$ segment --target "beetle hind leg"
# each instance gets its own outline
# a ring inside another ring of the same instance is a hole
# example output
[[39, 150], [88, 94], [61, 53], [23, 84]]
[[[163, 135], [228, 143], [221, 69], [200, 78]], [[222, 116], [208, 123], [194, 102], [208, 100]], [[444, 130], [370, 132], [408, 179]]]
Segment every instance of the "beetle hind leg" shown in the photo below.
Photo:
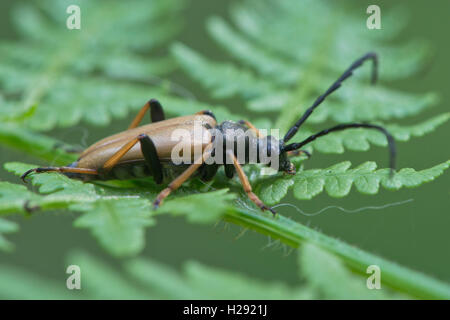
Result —
[[156, 99], [151, 99], [143, 106], [132, 122], [128, 128], [128, 129], [132, 129], [137, 127], [140, 123], [147, 112], [149, 109], [150, 111], [150, 116], [151, 122], [158, 122], [164, 120], [165, 120], [165, 115], [162, 106], [158, 100]]
[[214, 114], [211, 110], [201, 110], [203, 111], [196, 112], [195, 115], [207, 115], [211, 117], [215, 120], [217, 120], [215, 115]]
[[162, 183], [163, 179], [163, 175], [161, 163], [157, 154], [156, 148], [153, 142], [149, 136], [145, 134], [140, 134], [139, 136], [133, 139], [126, 144], [121, 148], [104, 163], [102, 170], [107, 171], [112, 170], [115, 166], [130, 149], [139, 142], [141, 147], [141, 151], [145, 160], [151, 171], [155, 181], [158, 184]]
[[65, 173], [71, 173], [84, 175], [88, 174], [89, 175], [98, 175], [98, 171], [94, 169], [83, 168], [65, 167], [37, 167], [39, 168], [34, 168], [27, 171], [23, 174], [22, 174], [21, 178], [26, 184], [26, 178], [29, 174], [34, 173], [54, 172]]

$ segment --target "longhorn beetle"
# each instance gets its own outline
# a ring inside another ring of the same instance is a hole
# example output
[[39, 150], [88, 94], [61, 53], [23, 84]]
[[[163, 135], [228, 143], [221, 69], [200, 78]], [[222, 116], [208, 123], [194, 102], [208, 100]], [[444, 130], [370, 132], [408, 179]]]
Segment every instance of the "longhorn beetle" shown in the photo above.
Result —
[[[190, 164], [176, 165], [171, 161], [171, 151], [175, 143], [169, 138], [173, 130], [181, 128], [193, 132], [193, 121], [199, 121], [204, 127], [209, 129], [214, 128], [223, 134], [225, 138], [226, 130], [251, 130], [256, 138], [251, 142], [262, 148], [267, 148], [268, 153], [275, 153], [279, 161], [279, 170], [288, 174], [295, 174], [295, 167], [288, 157], [302, 152], [309, 155], [302, 147], [323, 136], [333, 132], [355, 128], [365, 128], [377, 130], [383, 133], [387, 138], [390, 154], [391, 175], [395, 167], [395, 160], [396, 150], [394, 140], [387, 130], [380, 126], [366, 123], [354, 123], [340, 124], [312, 135], [302, 141], [288, 144], [289, 140], [294, 137], [301, 126], [318, 106], [331, 94], [341, 86], [343, 81], [350, 77], [355, 69], [359, 68], [365, 61], [372, 60], [373, 67], [371, 80], [372, 84], [376, 82], [378, 59], [376, 53], [368, 53], [355, 61], [324, 93], [320, 95], [297, 122], [290, 128], [282, 139], [278, 140], [275, 149], [273, 143], [268, 143], [268, 137], [264, 137], [250, 122], [243, 120], [238, 122], [226, 121], [218, 124], [214, 115], [211, 111], [205, 110], [192, 115], [179, 117], [166, 120], [161, 104], [157, 100], [153, 99], [146, 103], [139, 112], [127, 130], [103, 139], [86, 149], [74, 163], [63, 167], [40, 167], [29, 170], [21, 176], [23, 182], [30, 173], [59, 172], [69, 177], [86, 181], [93, 180], [123, 179], [152, 176], [157, 184], [161, 184], [165, 180], [181, 172], [167, 187], [160, 192], [154, 202], [154, 207], [157, 208], [167, 196], [178, 188], [195, 173], [203, 180], [211, 180], [215, 175], [219, 167], [218, 163], [208, 164], [204, 163], [216, 150], [213, 146], [213, 137], [208, 141], [194, 141], [193, 144], [200, 144], [201, 150], [201, 156]], [[225, 173], [228, 178], [232, 178], [236, 171], [245, 191], [250, 199], [262, 210], [269, 210], [275, 215], [275, 210], [266, 206], [253, 192], [250, 184], [236, 156], [234, 144], [231, 148], [224, 146], [222, 152], [232, 159], [231, 164], [224, 164]], [[149, 110], [152, 123], [142, 126], [138, 125]]]

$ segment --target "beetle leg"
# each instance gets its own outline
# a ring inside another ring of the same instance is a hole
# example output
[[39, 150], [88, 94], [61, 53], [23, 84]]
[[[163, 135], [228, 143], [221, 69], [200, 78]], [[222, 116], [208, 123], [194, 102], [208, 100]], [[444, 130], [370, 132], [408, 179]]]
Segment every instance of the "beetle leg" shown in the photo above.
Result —
[[204, 164], [204, 166], [200, 169], [201, 171], [201, 179], [204, 181], [209, 181], [215, 176], [217, 172], [219, 167], [217, 164], [213, 164], [209, 165]]
[[149, 136], [145, 134], [140, 134], [140, 135], [126, 144], [121, 148], [110, 158], [104, 163], [103, 168], [107, 171], [111, 170], [130, 149], [140, 141], [141, 151], [147, 164], [150, 168], [155, 181], [158, 184], [162, 183], [163, 177], [162, 167], [158, 156], [156, 148], [153, 142]]
[[196, 112], [195, 115], [207, 115], [211, 116], [215, 121], [216, 119], [216, 118], [212, 111], [208, 110], [201, 110], [203, 111]]
[[224, 164], [224, 168], [225, 174], [227, 178], [232, 179], [234, 176], [234, 171], [235, 173], [234, 166], [229, 164]]
[[275, 210], [265, 205], [257, 196], [257, 195], [252, 192], [252, 188], [250, 184], [246, 175], [233, 152], [229, 151], [228, 150], [228, 155], [232, 158], [234, 166], [235, 167], [238, 174], [240, 180], [243, 186], [244, 190], [247, 194], [251, 201], [255, 203], [262, 211], [269, 210], [274, 215], [276, 214]]
[[246, 120], [240, 120], [237, 122], [246, 126], [255, 133], [258, 138], [260, 138], [264, 137], [258, 129], [250, 122]]
[[50, 172], [71, 173], [88, 174], [97, 175], [98, 171], [94, 169], [83, 168], [65, 167], [39, 167], [37, 168], [31, 169], [25, 172], [21, 177], [21, 179], [26, 183], [25, 179], [30, 173], [34, 172], [39, 173], [46, 172]]
[[204, 163], [206, 159], [210, 157], [213, 145], [211, 142], [205, 149], [203, 153], [200, 158], [196, 159], [193, 164], [192, 164], [180, 175], [169, 184], [168, 187], [161, 191], [158, 195], [156, 199], [153, 204], [155, 209], [159, 207], [163, 201], [171, 192], [176, 190]]
[[137, 127], [140, 123], [148, 110], [150, 110], [151, 123], [152, 122], [158, 122], [166, 119], [165, 118], [165, 117], [163, 109], [161, 105], [158, 100], [154, 99], [151, 99], [143, 106], [132, 122], [128, 128], [128, 129], [132, 129]]
[[111, 170], [127, 152], [139, 141], [139, 137], [136, 137], [129, 142], [127, 143], [123, 146], [106, 161], [103, 165], [103, 169], [107, 171]]
[[157, 184], [161, 184], [163, 180], [163, 172], [161, 163], [159, 157], [158, 157], [156, 148], [153, 142], [149, 136], [145, 134], [141, 134], [138, 138], [140, 142], [141, 146], [141, 150], [146, 162], [150, 168], [155, 181]]

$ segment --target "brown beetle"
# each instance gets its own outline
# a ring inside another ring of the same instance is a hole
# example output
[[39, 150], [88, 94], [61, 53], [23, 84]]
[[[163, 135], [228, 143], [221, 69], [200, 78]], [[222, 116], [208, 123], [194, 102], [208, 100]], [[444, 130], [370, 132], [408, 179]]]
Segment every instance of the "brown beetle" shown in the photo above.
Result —
[[[324, 101], [326, 97], [340, 87], [343, 81], [352, 75], [353, 71], [362, 65], [365, 60], [373, 60], [372, 84], [377, 81], [377, 57], [375, 53], [368, 53], [356, 61], [308, 108], [304, 114], [288, 131], [282, 140], [277, 140], [272, 137], [264, 137], [250, 122], [243, 120], [238, 122], [227, 121], [217, 124], [216, 119], [211, 111], [201, 111], [193, 115], [174, 118], [166, 120], [161, 104], [155, 98], [145, 104], [127, 130], [101, 140], [82, 152], [78, 160], [65, 167], [42, 167], [29, 170], [22, 175], [23, 181], [31, 172], [60, 172], [71, 178], [81, 179], [86, 181], [93, 180], [125, 179], [149, 176], [153, 176], [156, 183], [161, 184], [165, 178], [170, 178], [176, 174], [180, 173], [165, 189], [161, 191], [154, 202], [154, 206], [158, 207], [167, 196], [195, 173], [203, 180], [209, 180], [213, 178], [221, 164], [204, 162], [216, 152], [219, 146], [231, 162], [224, 164], [226, 176], [231, 179], [236, 171], [247, 195], [261, 210], [269, 210], [275, 214], [274, 210], [266, 206], [254, 193], [241, 165], [248, 163], [248, 157], [243, 161], [238, 161], [234, 144], [230, 147], [223, 143], [213, 144], [214, 134], [203, 136], [199, 139], [193, 139], [189, 147], [193, 149], [200, 148], [201, 153], [198, 159], [192, 158], [190, 164], [175, 165], [172, 160], [171, 155], [176, 142], [169, 138], [175, 129], [183, 129], [194, 134], [194, 123], [200, 123], [205, 129], [214, 129], [223, 134], [221, 138], [226, 139], [227, 131], [250, 130], [255, 138], [249, 141], [258, 148], [266, 148], [268, 153], [276, 156], [279, 163], [279, 171], [295, 175], [295, 167], [289, 160], [289, 156], [301, 152], [310, 155], [300, 148], [320, 137], [332, 132], [354, 128], [366, 128], [378, 130], [387, 137], [390, 153], [390, 167], [392, 173], [395, 166], [395, 145], [393, 137], [382, 127], [365, 123], [356, 123], [340, 124], [312, 135], [301, 142], [297, 143], [286, 144], [297, 132], [314, 110], [318, 106]], [[152, 124], [139, 126], [140, 122], [149, 110]]]

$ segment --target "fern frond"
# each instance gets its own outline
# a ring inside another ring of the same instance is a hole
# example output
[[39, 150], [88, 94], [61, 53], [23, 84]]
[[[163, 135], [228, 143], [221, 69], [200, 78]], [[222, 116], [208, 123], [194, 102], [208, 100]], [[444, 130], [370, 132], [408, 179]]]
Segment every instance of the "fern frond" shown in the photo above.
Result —
[[325, 169], [311, 169], [298, 172], [294, 177], [277, 177], [264, 180], [258, 185], [259, 194], [262, 200], [269, 204], [275, 204], [285, 197], [289, 189], [293, 187], [293, 193], [296, 198], [301, 200], [310, 199], [319, 194], [325, 190], [331, 197], [345, 197], [350, 191], [353, 184], [358, 191], [364, 194], [374, 194], [378, 193], [380, 185], [389, 190], [397, 190], [403, 187], [416, 187], [422, 184], [433, 180], [444, 172], [450, 165], [450, 160], [430, 168], [419, 171], [409, 168], [402, 169], [391, 178], [389, 173], [389, 169], [378, 169], [375, 162], [366, 162], [353, 169], [349, 169], [352, 164], [348, 161], [341, 162]]
[[[385, 290], [368, 290], [366, 283], [367, 278], [354, 274], [346, 268], [340, 259], [332, 254], [311, 243], [307, 243], [302, 246], [299, 255], [300, 274], [310, 286], [318, 291], [320, 297], [326, 299], [353, 299], [357, 300], [362, 299], [366, 300], [379, 299], [405, 299], [406, 297], [398, 294], [394, 295], [389, 289], [383, 288]], [[333, 286], [328, 285], [330, 282], [334, 284]]]
[[23, 267], [19, 267], [16, 265], [8, 265], [3, 262], [0, 266], [0, 297], [3, 299], [27, 299], [31, 300], [39, 297], [39, 299], [71, 299], [71, 292], [61, 285], [60, 281], [56, 281], [50, 278], [35, 273]]
[[[404, 267], [357, 248], [342, 241], [326, 235], [280, 215], [275, 219], [269, 215], [262, 215], [257, 212], [253, 212], [245, 208], [240, 208], [236, 210], [228, 213], [224, 216], [224, 220], [256, 231], [269, 236], [291, 246], [296, 247], [309, 243], [318, 246], [322, 249], [338, 257], [345, 266], [352, 271], [362, 275], [366, 275], [366, 268], [370, 265], [378, 265], [383, 271], [383, 284], [388, 287], [406, 294], [412, 297], [430, 299], [448, 299], [450, 296], [450, 285], [420, 273]], [[315, 255], [313, 252], [309, 257], [313, 258], [314, 263], [320, 263], [320, 260], [315, 262]]]
[[[189, 195], [171, 200], [160, 209], [158, 213], [166, 213], [177, 216], [178, 215], [184, 215], [190, 223], [213, 223], [222, 217], [224, 213], [231, 208], [230, 201], [235, 199], [235, 194], [228, 193], [228, 189], [221, 189], [213, 192]], [[204, 212], [204, 208], [208, 208], [208, 212]]]
[[[90, 228], [93, 234], [110, 253], [120, 256], [135, 254], [142, 249], [144, 238], [143, 229], [154, 224], [154, 215], [149, 208], [151, 202], [160, 190], [154, 183], [146, 181], [117, 182], [108, 184], [85, 184], [54, 173], [31, 176], [32, 183], [39, 186], [39, 194], [29, 191], [24, 187], [4, 182], [0, 182], [0, 213], [5, 214], [30, 210], [55, 210], [62, 209], [79, 212], [84, 214], [75, 221], [76, 226]], [[220, 217], [235, 224], [266, 234], [296, 248], [302, 242], [317, 244], [341, 258], [346, 265], [363, 272], [368, 264], [380, 264], [385, 275], [384, 283], [394, 288], [399, 287], [413, 296], [426, 297], [442, 297], [449, 296], [445, 285], [437, 284], [434, 280], [399, 267], [380, 258], [361, 251], [279, 215], [275, 218], [270, 214], [262, 214], [258, 211], [253, 212], [240, 198], [237, 208], [228, 201], [236, 197], [223, 190], [195, 195], [195, 187], [179, 191], [163, 205], [159, 213], [184, 214], [189, 221], [197, 223], [210, 223]], [[276, 186], [271, 193], [267, 193], [278, 202], [292, 185], [297, 186], [306, 175], [315, 183], [313, 172], [319, 171], [316, 180], [326, 180], [325, 187], [329, 193], [339, 196], [348, 191], [353, 181], [359, 190], [370, 193], [381, 182], [385, 188], [397, 189], [403, 186], [411, 187], [432, 180], [450, 165], [450, 161], [435, 167], [418, 172], [411, 169], [403, 169], [389, 181], [387, 169], [375, 170], [375, 165], [371, 163], [349, 170], [349, 162], [324, 170], [307, 170], [300, 173], [284, 186], [279, 186], [288, 180], [280, 182], [277, 178], [270, 184]], [[32, 166], [19, 163], [7, 163], [6, 169], [20, 175]], [[204, 214], [204, 207], [211, 208], [212, 215]], [[419, 283], [411, 282], [412, 278], [420, 278]], [[268, 202], [267, 195], [262, 195], [263, 199]]]
[[172, 46], [172, 52], [182, 67], [194, 78], [202, 84], [205, 88], [210, 89], [213, 97], [222, 98], [238, 95], [244, 98], [250, 98], [258, 96], [265, 92], [269, 92], [274, 89], [269, 82], [259, 79], [249, 71], [236, 68], [232, 63], [217, 63], [208, 61], [207, 59], [185, 45], [179, 43]]
[[267, 1], [260, 1], [250, 0], [236, 6], [231, 15], [234, 22], [241, 32], [262, 50], [269, 50], [278, 56], [284, 56], [295, 61], [298, 69], [314, 60], [318, 67], [324, 67], [337, 72], [341, 72], [341, 66], [351, 64], [353, 55], [359, 56], [376, 48], [380, 53], [385, 66], [381, 65], [381, 73], [387, 79], [404, 78], [420, 70], [430, 51], [428, 44], [421, 42], [412, 42], [402, 46], [397, 43], [393, 46], [385, 40], [390, 40], [407, 25], [401, 22], [404, 14], [400, 12], [401, 8], [393, 9], [383, 21], [385, 27], [393, 32], [374, 33], [367, 29], [363, 16], [355, 16], [348, 7], [325, 1], [289, 1], [274, 3]]
[[35, 272], [31, 272], [23, 268], [13, 267], [7, 264], [0, 265], [0, 297], [4, 299], [136, 299], [250, 299], [256, 298], [267, 299], [311, 299], [315, 297], [309, 287], [289, 286], [280, 282], [259, 279], [235, 272], [224, 270], [192, 261], [185, 262], [181, 272], [168, 266], [149, 259], [136, 259], [124, 262], [119, 270], [106, 262], [84, 252], [78, 251], [69, 254], [66, 258], [67, 265], [78, 265], [83, 273], [82, 290], [69, 290], [61, 288], [60, 283], [53, 279], [49, 279]]
[[117, 256], [133, 255], [141, 252], [145, 245], [144, 238], [144, 228], [154, 225], [155, 221], [151, 217], [150, 205], [148, 201], [134, 197], [129, 198], [123, 197], [112, 198], [110, 199], [99, 199], [92, 203], [78, 203], [70, 206], [69, 209], [80, 212], [86, 212], [73, 222], [75, 227], [88, 228], [99, 241], [101, 245], [113, 254]]
[[0, 218], [0, 250], [7, 251], [11, 251], [14, 247], [14, 245], [7, 240], [4, 236], [6, 234], [17, 232], [19, 228], [17, 224], [14, 222], [6, 220], [7, 219]]
[[0, 141], [3, 145], [26, 152], [34, 156], [55, 164], [66, 165], [76, 160], [76, 156], [67, 153], [57, 146], [66, 146], [66, 144], [59, 140], [48, 136], [31, 131], [23, 127], [8, 123], [3, 123], [0, 127]]
[[66, 258], [67, 265], [77, 264], [83, 272], [83, 282], [84, 286], [82, 292], [88, 295], [88, 298], [95, 299], [95, 297], [105, 299], [123, 299], [123, 297], [128, 297], [128, 299], [157, 299], [157, 294], [148, 290], [137, 284], [132, 281], [119, 270], [99, 259], [82, 251], [73, 251], [75, 252], [70, 252]]
[[[158, 77], [172, 69], [173, 64], [169, 58], [160, 55], [152, 59], [149, 54], [155, 55], [156, 49], [169, 40], [180, 28], [180, 19], [171, 19], [177, 16], [183, 7], [183, 1], [153, 1], [149, 2], [133, 1], [126, 3], [119, 1], [88, 1], [84, 0], [64, 1], [57, 2], [39, 1], [35, 4], [22, 4], [16, 8], [15, 23], [22, 36], [21, 42], [3, 43], [0, 47], [0, 88], [10, 97], [8, 101], [18, 108], [30, 108], [37, 106], [33, 117], [25, 121], [26, 126], [39, 130], [49, 130], [56, 126], [67, 126], [75, 124], [82, 120], [99, 125], [109, 123], [112, 117], [124, 117], [130, 106], [135, 109], [140, 108], [150, 97], [156, 97], [167, 92], [165, 84]], [[82, 13], [82, 33], [78, 30], [68, 30], [65, 25], [66, 7], [74, 4], [79, 5]], [[126, 15], [122, 14], [130, 5], [134, 8]], [[115, 23], [103, 23], [107, 21]]]
[[[60, 174], [35, 175], [31, 177], [32, 184], [38, 186], [40, 194], [29, 191], [25, 186], [0, 181], [0, 214], [8, 214], [13, 212], [26, 214], [29, 210], [69, 210], [84, 213], [74, 223], [75, 227], [89, 228], [104, 248], [116, 256], [134, 255], [142, 250], [144, 246], [144, 229], [155, 224], [151, 208], [150, 200], [155, 198], [160, 189], [153, 183], [140, 188], [119, 187], [112, 185], [100, 185], [88, 184], [68, 178]], [[213, 223], [232, 207], [230, 201], [235, 197], [231, 194], [226, 194], [227, 190], [220, 190], [215, 192], [168, 199], [160, 213], [170, 213], [176, 215], [186, 214], [188, 220], [192, 222]], [[9, 171], [18, 174], [35, 166], [18, 163], [6, 163], [5, 168]], [[206, 206], [212, 209], [206, 215], [203, 210]]]
[[[1, 208], [0, 212], [20, 212], [24, 213], [28, 210], [56, 210], [67, 209], [84, 213], [75, 222], [75, 226], [89, 228], [106, 250], [117, 256], [134, 254], [142, 250], [144, 243], [144, 228], [153, 224], [149, 202], [137, 197], [121, 194], [117, 195], [113, 193], [107, 194], [104, 188], [90, 184], [85, 184], [80, 181], [72, 180], [57, 174], [31, 178], [33, 183], [39, 186], [40, 195], [27, 190], [26, 187], [5, 182], [0, 182]], [[9, 163], [6, 168], [14, 172], [20, 171], [31, 166], [15, 163]]]
[[[424, 66], [430, 51], [427, 42], [415, 41], [405, 44], [389, 43], [390, 37], [374, 33], [367, 29], [364, 22], [339, 6], [325, 1], [286, 1], [282, 3], [249, 0], [235, 7], [231, 14], [235, 27], [219, 17], [212, 17], [207, 24], [207, 28], [214, 40], [241, 64], [215, 62], [184, 45], [177, 44], [172, 47], [172, 53], [184, 70], [207, 89], [214, 98], [226, 98], [237, 96], [243, 99], [248, 110], [259, 112], [277, 112], [281, 114], [274, 126], [285, 132], [314, 100], [320, 94], [328, 87], [353, 60], [369, 51], [376, 51], [380, 57], [380, 80], [409, 77]], [[359, 69], [352, 80], [347, 82], [310, 117], [309, 124], [322, 123], [330, 119], [340, 123], [344, 122], [367, 121], [376, 122], [382, 120], [398, 119], [416, 115], [437, 102], [439, 97], [433, 93], [408, 93], [390, 89], [383, 85], [369, 86], [367, 71]], [[369, 148], [368, 140], [372, 139], [377, 144], [383, 143], [372, 133], [356, 138], [360, 142], [351, 141], [348, 132], [328, 137], [314, 145], [320, 152], [343, 152], [343, 146], [348, 145], [351, 150], [365, 150]], [[403, 19], [396, 20], [391, 12], [383, 23], [398, 32], [404, 27]], [[392, 124], [394, 135], [402, 140], [415, 135], [408, 132], [415, 128], [402, 128]], [[303, 128], [303, 135], [317, 130]], [[330, 19], [322, 19], [325, 11], [330, 13]]]

